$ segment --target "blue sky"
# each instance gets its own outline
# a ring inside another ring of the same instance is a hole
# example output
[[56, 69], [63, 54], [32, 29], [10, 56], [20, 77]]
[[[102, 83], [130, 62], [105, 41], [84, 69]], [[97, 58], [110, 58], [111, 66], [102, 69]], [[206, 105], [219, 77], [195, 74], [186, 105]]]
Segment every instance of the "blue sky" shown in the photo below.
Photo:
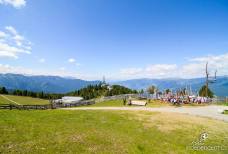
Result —
[[218, 68], [218, 75], [228, 75], [228, 0], [215, 0], [115, 0], [58, 0], [54, 1], [40, 0], [0, 0], [0, 69], [1, 73], [8, 73], [6, 72], [40, 75], [51, 75], [70, 76], [78, 78], [93, 80], [94, 79], [101, 79], [104, 74], [108, 80], [139, 78], [143, 77], [150, 78], [161, 78], [175, 77], [190, 78], [204, 76], [203, 68], [208, 60], [211, 72]]

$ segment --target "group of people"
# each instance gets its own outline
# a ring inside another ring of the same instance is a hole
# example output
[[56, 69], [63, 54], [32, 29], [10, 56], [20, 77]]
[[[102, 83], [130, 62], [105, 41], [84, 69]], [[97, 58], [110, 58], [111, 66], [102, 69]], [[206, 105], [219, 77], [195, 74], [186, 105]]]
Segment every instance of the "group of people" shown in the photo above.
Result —
[[211, 102], [211, 99], [206, 97], [194, 96], [168, 96], [170, 97], [165, 97], [161, 98], [162, 101], [169, 102], [175, 105], [175, 104], [179, 105], [177, 104], [184, 104], [195, 103], [199, 104], [203, 103], [207, 103]]

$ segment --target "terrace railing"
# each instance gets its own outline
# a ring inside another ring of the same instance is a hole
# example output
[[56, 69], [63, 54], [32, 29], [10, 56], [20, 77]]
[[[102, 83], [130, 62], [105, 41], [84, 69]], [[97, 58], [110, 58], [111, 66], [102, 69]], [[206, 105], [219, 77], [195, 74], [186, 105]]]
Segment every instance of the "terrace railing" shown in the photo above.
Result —
[[218, 105], [226, 103], [227, 105], [228, 103], [228, 97], [216, 97], [212, 99], [212, 104], [218, 104]]

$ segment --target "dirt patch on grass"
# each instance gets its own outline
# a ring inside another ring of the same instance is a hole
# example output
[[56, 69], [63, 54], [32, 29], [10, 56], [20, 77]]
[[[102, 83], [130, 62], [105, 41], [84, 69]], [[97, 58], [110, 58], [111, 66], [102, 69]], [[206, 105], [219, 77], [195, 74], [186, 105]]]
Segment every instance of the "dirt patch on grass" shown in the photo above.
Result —
[[74, 134], [69, 137], [70, 141], [79, 143], [83, 143], [86, 139], [86, 135], [84, 134]]
[[[207, 118], [203, 118], [201, 117], [184, 114], [163, 112], [151, 112], [142, 111], [138, 112], [128, 112], [133, 115], [127, 117], [130, 118], [128, 119], [141, 121], [144, 127], [144, 128], [148, 128], [155, 127], [160, 131], [166, 133], [177, 130], [199, 129], [199, 128], [203, 129], [207, 129], [208, 131], [212, 133], [215, 131], [218, 133], [228, 133], [228, 124], [222, 121], [215, 120]], [[224, 132], [224, 130], [227, 130], [227, 131]], [[221, 127], [216, 127], [219, 126]]]

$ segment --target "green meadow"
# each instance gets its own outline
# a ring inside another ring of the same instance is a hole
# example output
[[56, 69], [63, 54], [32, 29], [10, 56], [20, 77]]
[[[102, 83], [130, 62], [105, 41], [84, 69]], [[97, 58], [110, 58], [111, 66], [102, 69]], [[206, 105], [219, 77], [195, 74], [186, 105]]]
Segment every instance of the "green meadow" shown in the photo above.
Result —
[[95, 104], [88, 106], [91, 107], [123, 107], [124, 105], [123, 104], [123, 100], [107, 100], [109, 101], [98, 102]]
[[14, 103], [8, 100], [9, 99], [13, 101], [14, 101], [21, 105], [40, 105], [49, 104], [49, 101], [47, 100], [36, 98], [29, 97], [25, 96], [21, 96], [7, 95], [2, 95], [6, 97], [9, 98], [7, 99], [5, 98], [1, 96], [0, 97], [0, 104], [14, 104]]
[[228, 149], [209, 151], [195, 151], [190, 148], [193, 142], [198, 140], [201, 133], [206, 131], [208, 134], [208, 138], [205, 142], [205, 145], [211, 146], [215, 146], [219, 145], [224, 146], [228, 146], [228, 123], [221, 121], [198, 117], [180, 114], [139, 111], [77, 111], [55, 110], [47, 110], [43, 111], [35, 110], [26, 111], [22, 110], [0, 110], [0, 130], [1, 134], [0, 141], [0, 153], [21, 153], [25, 154], [36, 153], [116, 153], [149, 153], [147, 154], [156, 153], [211, 153], [227, 153]]
[[13, 102], [10, 102], [10, 101], [6, 99], [1, 96], [0, 97], [0, 105], [3, 104], [9, 104]]

